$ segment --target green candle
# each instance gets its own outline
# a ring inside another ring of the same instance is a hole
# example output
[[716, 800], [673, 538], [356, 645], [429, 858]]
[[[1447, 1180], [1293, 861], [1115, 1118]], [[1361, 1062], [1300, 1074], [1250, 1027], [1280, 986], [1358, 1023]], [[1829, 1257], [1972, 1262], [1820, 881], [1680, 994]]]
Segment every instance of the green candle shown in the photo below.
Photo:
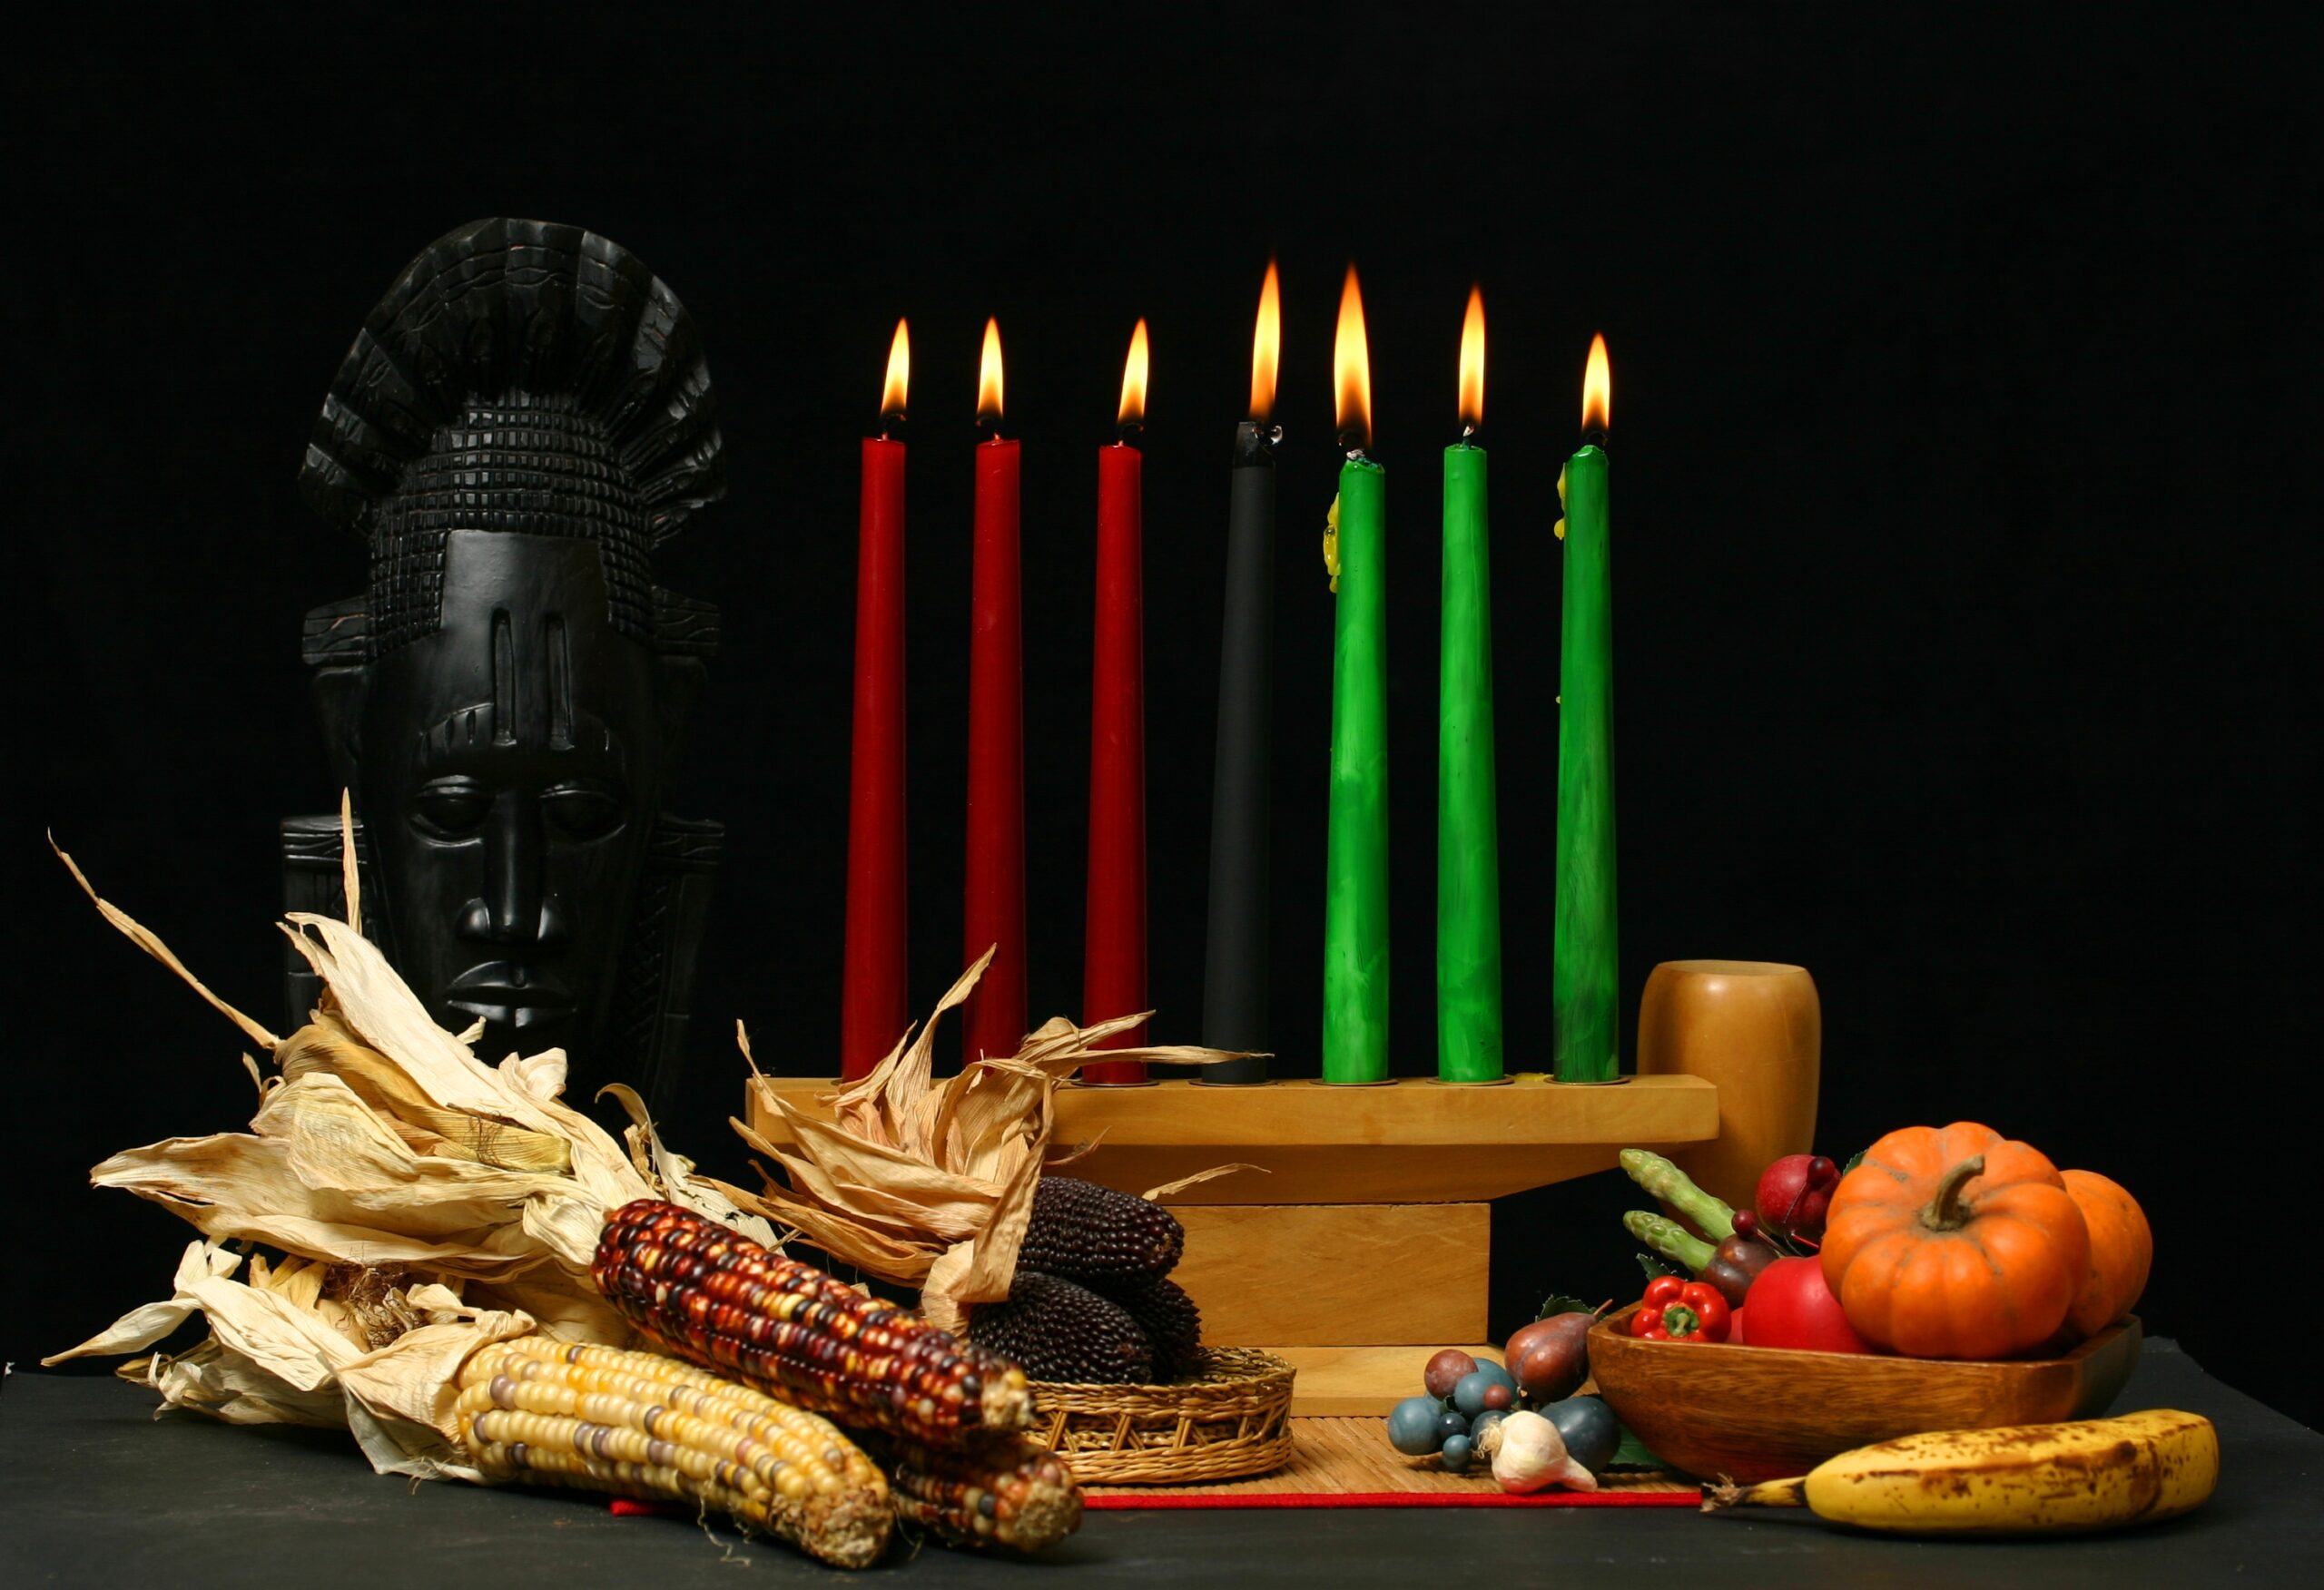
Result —
[[[1586, 441], [1561, 475], [1564, 566], [1561, 672], [1555, 918], [1551, 998], [1555, 1076], [1563, 1082], [1606, 1082], [1619, 1072], [1619, 1031], [1608, 456], [1598, 445]], [[1602, 435], [1610, 409], [1610, 369], [1601, 336], [1593, 341], [1585, 381], [1584, 431]]]
[[1322, 1070], [1326, 1084], [1365, 1084], [1385, 1081], [1389, 1074], [1388, 849], [1384, 528], [1384, 470], [1361, 451], [1369, 442], [1368, 369], [1356, 277], [1350, 267], [1341, 305], [1336, 365], [1341, 437], [1351, 452], [1343, 468], [1335, 509], [1336, 591], [1327, 856]]
[[1481, 294], [1472, 290], [1463, 331], [1460, 368], [1463, 438], [1444, 454], [1443, 555], [1441, 640], [1436, 976], [1438, 1075], [1444, 1082], [1492, 1082], [1503, 1075], [1503, 1034], [1491, 619], [1486, 453], [1468, 438], [1482, 424], [1483, 320]]

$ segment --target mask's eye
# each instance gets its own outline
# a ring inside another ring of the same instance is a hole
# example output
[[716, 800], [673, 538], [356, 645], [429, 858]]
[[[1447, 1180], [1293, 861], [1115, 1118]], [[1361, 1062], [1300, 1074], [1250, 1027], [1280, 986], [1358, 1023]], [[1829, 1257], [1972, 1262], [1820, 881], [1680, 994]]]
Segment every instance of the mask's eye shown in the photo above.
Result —
[[624, 813], [620, 801], [610, 790], [596, 783], [575, 782], [555, 785], [543, 792], [543, 808], [552, 831], [570, 840], [584, 841], [604, 838], [623, 826]]
[[421, 788], [413, 803], [412, 822], [423, 832], [440, 839], [463, 839], [475, 833], [490, 811], [492, 798], [483, 786], [472, 779], [456, 776], [435, 779]]

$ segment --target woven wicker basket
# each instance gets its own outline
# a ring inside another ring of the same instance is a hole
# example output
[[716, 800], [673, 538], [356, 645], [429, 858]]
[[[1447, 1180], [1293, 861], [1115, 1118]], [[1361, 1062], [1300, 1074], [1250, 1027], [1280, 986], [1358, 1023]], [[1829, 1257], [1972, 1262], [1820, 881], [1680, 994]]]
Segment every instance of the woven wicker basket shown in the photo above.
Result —
[[1194, 1484], [1270, 1472], [1288, 1459], [1294, 1444], [1289, 1418], [1295, 1369], [1288, 1364], [1255, 1348], [1206, 1349], [1201, 1369], [1167, 1386], [1036, 1383], [1034, 1390], [1041, 1418], [1037, 1428], [1050, 1447], [1067, 1458], [1078, 1479], [1098, 1484]]

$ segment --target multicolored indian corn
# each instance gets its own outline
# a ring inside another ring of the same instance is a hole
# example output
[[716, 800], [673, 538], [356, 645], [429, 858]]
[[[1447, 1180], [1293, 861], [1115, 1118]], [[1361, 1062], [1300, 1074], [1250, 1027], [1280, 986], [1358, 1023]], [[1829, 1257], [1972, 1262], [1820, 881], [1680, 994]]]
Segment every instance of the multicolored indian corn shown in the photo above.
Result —
[[562, 1342], [535, 1336], [491, 1344], [472, 1355], [460, 1372], [456, 1412], [459, 1434], [477, 1468], [491, 1482], [558, 1485], [628, 1497], [715, 1507], [746, 1526], [784, 1538], [820, 1559], [843, 1567], [867, 1567], [884, 1553], [892, 1522], [889, 1487], [871, 1460], [827, 1420], [658, 1354]]
[[1033, 1437], [1022, 1436], [978, 1442], [940, 1451], [897, 1442], [889, 1449], [895, 1510], [902, 1519], [930, 1528], [954, 1544], [975, 1546], [998, 1546], [1029, 1553], [1047, 1547], [1074, 1532], [1082, 1518], [1083, 1497], [1066, 1462]]
[[604, 1228], [591, 1273], [598, 1290], [642, 1334], [673, 1354], [841, 1420], [933, 1447], [951, 1447], [971, 1438], [1021, 1429], [1032, 1421], [1032, 1402], [1025, 1371], [986, 1350], [965, 1343], [910, 1310], [863, 1295], [815, 1268], [782, 1256], [715, 1222], [659, 1200], [639, 1200], [613, 1212]]

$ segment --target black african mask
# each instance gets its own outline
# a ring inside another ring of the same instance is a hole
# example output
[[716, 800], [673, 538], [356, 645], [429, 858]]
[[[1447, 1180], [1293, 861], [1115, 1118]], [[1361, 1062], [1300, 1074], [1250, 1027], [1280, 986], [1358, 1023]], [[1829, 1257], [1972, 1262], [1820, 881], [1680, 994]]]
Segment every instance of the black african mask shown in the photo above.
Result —
[[[367, 594], [310, 613], [305, 644], [336, 774], [355, 794], [367, 928], [443, 1026], [484, 1024], [483, 1055], [566, 1047], [576, 1104], [606, 1082], [626, 1082], [665, 1108], [680, 1058], [692, 967], [722, 830], [665, 811], [684, 729], [716, 642], [716, 610], [653, 585], [649, 555], [694, 508], [723, 495], [722, 456], [706, 370], [691, 320], [668, 290], [619, 247], [575, 227], [488, 220], [448, 233], [413, 262], [365, 323], [328, 395], [300, 476], [310, 503], [366, 535], [371, 556]], [[302, 817], [283, 825], [289, 900], [294, 908], [340, 910], [337, 820]], [[292, 967], [292, 1017], [300, 1020], [318, 992], [301, 962]]]

